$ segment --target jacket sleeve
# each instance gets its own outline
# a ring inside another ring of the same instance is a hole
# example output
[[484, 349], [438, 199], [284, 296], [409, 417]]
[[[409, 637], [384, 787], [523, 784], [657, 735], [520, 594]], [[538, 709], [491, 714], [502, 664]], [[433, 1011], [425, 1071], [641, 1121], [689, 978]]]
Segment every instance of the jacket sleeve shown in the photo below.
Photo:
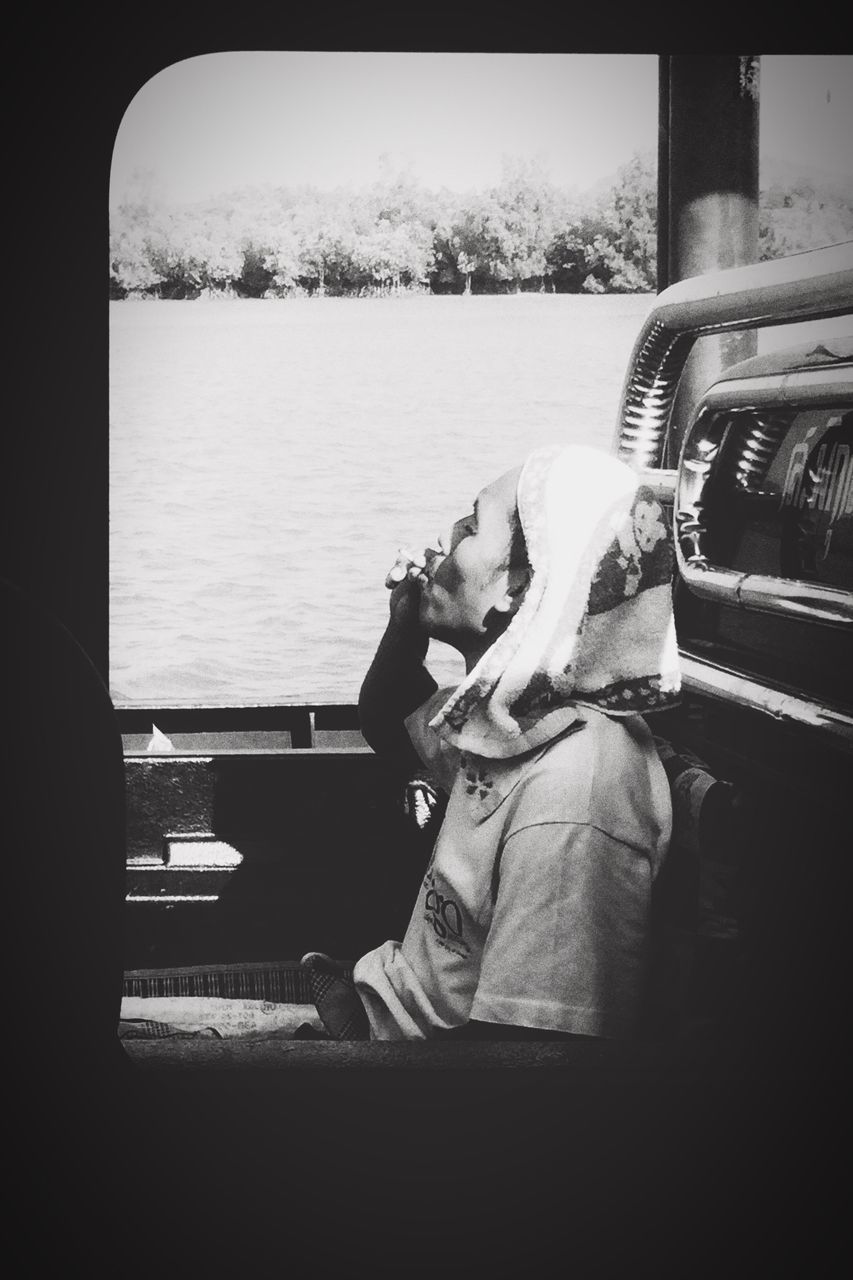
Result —
[[561, 821], [528, 825], [514, 832], [504, 844], [497, 866], [493, 914], [484, 949], [479, 982], [470, 1015], [473, 1020], [556, 1030], [588, 1036], [623, 1037], [634, 1032], [642, 1014], [652, 878], [649, 858], [639, 850], [587, 824]]

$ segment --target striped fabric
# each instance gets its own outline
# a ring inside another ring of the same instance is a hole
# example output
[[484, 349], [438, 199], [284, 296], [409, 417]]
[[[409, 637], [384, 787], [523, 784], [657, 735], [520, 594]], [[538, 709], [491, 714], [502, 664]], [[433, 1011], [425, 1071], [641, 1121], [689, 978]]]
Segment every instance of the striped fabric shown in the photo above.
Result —
[[301, 969], [298, 961], [275, 961], [129, 970], [124, 974], [123, 995], [127, 997], [210, 997], [261, 1000], [284, 1004], [313, 1004], [307, 976]]
[[217, 1028], [211, 1027], [191, 1030], [169, 1023], [153, 1019], [123, 1019], [119, 1022], [118, 1035], [120, 1040], [148, 1040], [153, 1039], [164, 1040], [178, 1037], [207, 1038], [223, 1039]]

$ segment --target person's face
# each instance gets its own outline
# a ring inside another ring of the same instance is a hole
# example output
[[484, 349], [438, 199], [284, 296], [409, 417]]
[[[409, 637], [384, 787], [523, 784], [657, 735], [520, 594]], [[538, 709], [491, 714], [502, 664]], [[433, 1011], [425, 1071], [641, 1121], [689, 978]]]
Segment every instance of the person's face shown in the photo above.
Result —
[[470, 513], [455, 522], [447, 534], [439, 538], [439, 548], [425, 550], [426, 568], [421, 580], [420, 621], [430, 636], [451, 644], [465, 654], [480, 650], [503, 629], [518, 603], [517, 582], [508, 565], [520, 466], [504, 474], [480, 492]]

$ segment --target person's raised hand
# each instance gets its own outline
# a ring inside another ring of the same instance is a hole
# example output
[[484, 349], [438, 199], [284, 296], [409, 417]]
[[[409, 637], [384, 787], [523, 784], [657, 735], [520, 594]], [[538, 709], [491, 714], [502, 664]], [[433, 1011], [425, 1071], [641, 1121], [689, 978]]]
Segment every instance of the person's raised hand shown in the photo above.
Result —
[[386, 576], [385, 584], [391, 593], [389, 605], [392, 621], [403, 630], [420, 631], [418, 618], [420, 599], [420, 583], [418, 579], [426, 564], [423, 553], [400, 547], [394, 564]]

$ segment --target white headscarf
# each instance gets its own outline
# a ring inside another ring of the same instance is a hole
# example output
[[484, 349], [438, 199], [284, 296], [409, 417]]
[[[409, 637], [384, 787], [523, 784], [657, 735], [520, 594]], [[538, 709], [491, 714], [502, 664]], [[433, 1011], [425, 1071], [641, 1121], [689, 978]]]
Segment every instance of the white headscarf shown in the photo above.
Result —
[[591, 705], [610, 715], [632, 715], [661, 708], [679, 700], [680, 680], [671, 589], [673, 554], [669, 529], [659, 502], [628, 465], [606, 453], [584, 446], [553, 447], [533, 451], [522, 468], [516, 494], [532, 577], [524, 598], [512, 621], [442, 707], [430, 726], [456, 747], [490, 759], [516, 756], [545, 743], [578, 719], [578, 705]]

